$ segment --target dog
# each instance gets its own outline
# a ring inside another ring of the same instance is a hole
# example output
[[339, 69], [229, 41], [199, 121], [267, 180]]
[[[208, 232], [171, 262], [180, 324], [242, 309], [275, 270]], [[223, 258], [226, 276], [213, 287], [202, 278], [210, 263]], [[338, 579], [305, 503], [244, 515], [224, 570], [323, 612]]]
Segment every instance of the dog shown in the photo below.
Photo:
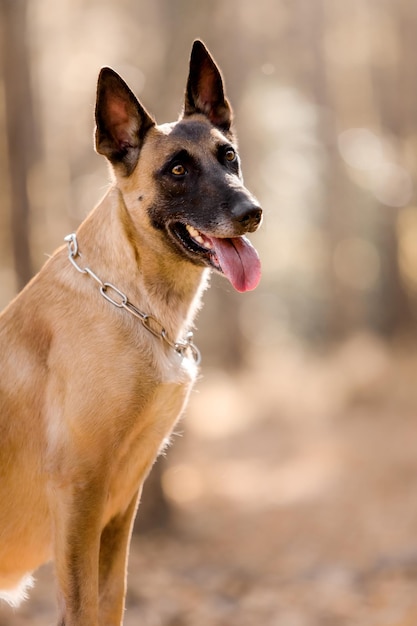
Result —
[[120, 76], [110, 68], [102, 68], [97, 85], [95, 150], [109, 160], [113, 181], [103, 199], [0, 316], [0, 578], [0, 597], [17, 606], [31, 583], [31, 573], [42, 564], [53, 559], [57, 581], [59, 626], [121, 626], [124, 610], [127, 558], [132, 527], [144, 480], [182, 413], [198, 370], [199, 353], [190, 332], [211, 269], [226, 276], [239, 293], [256, 288], [261, 274], [259, 256], [244, 234], [254, 232], [262, 221], [262, 210], [254, 196], [244, 187], [232, 123], [232, 109], [225, 95], [221, 71], [202, 42], [197, 40], [192, 47], [183, 111], [177, 122], [157, 125]]

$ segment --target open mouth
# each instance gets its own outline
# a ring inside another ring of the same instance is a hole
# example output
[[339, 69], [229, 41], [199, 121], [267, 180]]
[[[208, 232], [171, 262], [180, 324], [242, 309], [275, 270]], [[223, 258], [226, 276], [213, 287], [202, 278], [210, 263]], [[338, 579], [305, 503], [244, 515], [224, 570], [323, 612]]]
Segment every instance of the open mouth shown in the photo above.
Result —
[[212, 239], [189, 224], [178, 222], [171, 225], [170, 229], [185, 250], [193, 256], [197, 256], [210, 265], [221, 272], [221, 268], [215, 253]]
[[237, 291], [242, 292], [254, 289], [258, 285], [261, 275], [261, 267], [258, 253], [245, 236], [229, 238], [219, 237], [214, 237], [203, 232], [191, 225], [180, 222], [176, 222], [170, 225], [170, 231], [188, 255], [203, 262], [210, 267], [225, 275]]

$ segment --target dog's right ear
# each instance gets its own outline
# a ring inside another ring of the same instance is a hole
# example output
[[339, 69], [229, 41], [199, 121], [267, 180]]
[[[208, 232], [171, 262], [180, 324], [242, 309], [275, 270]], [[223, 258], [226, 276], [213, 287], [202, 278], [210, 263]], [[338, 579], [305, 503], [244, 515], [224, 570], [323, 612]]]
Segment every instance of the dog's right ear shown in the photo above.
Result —
[[105, 67], [101, 70], [98, 79], [95, 115], [96, 121], [96, 130], [95, 139], [97, 152], [107, 157], [114, 166], [121, 166], [125, 175], [129, 175], [133, 170], [137, 162], [141, 146], [146, 133], [155, 124], [155, 120], [149, 115], [123, 80], [113, 69]]

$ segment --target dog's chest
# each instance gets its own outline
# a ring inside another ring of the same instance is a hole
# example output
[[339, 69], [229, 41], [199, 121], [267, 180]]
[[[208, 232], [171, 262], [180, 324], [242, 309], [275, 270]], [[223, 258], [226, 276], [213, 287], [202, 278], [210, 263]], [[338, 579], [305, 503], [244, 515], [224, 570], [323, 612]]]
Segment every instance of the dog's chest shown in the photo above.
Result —
[[113, 463], [109, 487], [108, 498], [105, 515], [106, 521], [128, 506], [132, 498], [143, 483], [160, 451], [166, 446], [173, 429], [184, 409], [196, 375], [196, 367], [192, 364], [184, 361], [181, 368], [177, 368], [176, 374], [167, 375], [164, 381], [156, 385], [144, 407], [137, 414], [131, 430], [120, 439], [114, 450]]

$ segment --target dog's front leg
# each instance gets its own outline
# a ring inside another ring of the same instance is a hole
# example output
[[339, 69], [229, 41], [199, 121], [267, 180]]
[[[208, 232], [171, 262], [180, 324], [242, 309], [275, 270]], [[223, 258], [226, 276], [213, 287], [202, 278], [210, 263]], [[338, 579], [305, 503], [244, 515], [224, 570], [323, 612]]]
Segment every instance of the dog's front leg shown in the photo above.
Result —
[[71, 484], [55, 486], [52, 490], [52, 508], [54, 516], [55, 565], [61, 614], [58, 626], [99, 626], [98, 613], [99, 563], [101, 527], [104, 507], [104, 495], [106, 491], [99, 480], [71, 481]]
[[134, 517], [137, 508], [138, 494], [136, 494], [125, 512], [114, 517], [104, 529], [101, 536], [99, 574], [99, 624], [104, 626], [117, 626], [122, 625], [126, 590], [126, 578], [127, 558]]

